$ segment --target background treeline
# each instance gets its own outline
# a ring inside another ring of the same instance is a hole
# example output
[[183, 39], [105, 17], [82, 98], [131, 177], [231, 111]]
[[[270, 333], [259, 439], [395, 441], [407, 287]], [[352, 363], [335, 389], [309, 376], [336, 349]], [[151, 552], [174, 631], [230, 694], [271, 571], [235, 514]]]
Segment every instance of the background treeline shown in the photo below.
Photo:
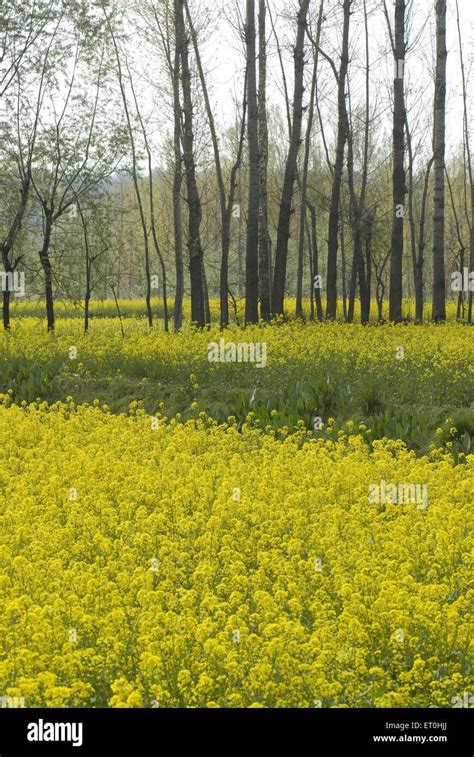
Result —
[[80, 301], [87, 329], [92, 300], [142, 297], [150, 327], [159, 312], [166, 330], [182, 327], [184, 298], [191, 298], [191, 319], [202, 327], [211, 319], [210, 298], [219, 298], [219, 322], [225, 326], [244, 298], [246, 323], [288, 314], [312, 319], [422, 319], [426, 301], [434, 321], [446, 319], [445, 300], [456, 299], [458, 318], [472, 321], [472, 291], [451, 289], [451, 272], [474, 269], [472, 150], [469, 80], [473, 59], [468, 39], [464, 40], [463, 2], [381, 2], [377, 0], [242, 0], [229, 4], [182, 0], [130, 2], [36, 0], [28, 3], [14, 1], [0, 6], [1, 141], [0, 146], [0, 246], [4, 273], [3, 325], [10, 326], [13, 273], [25, 272], [26, 298], [44, 297], [49, 331], [54, 329], [57, 299]]

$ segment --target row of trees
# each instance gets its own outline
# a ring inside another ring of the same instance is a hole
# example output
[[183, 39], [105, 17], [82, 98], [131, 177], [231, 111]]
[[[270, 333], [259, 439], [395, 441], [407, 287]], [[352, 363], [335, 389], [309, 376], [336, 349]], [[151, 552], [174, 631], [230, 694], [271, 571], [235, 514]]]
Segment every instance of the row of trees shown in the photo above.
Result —
[[[295, 316], [304, 317], [304, 301], [309, 298], [311, 318], [336, 318], [340, 302], [344, 320], [353, 321], [358, 298], [362, 323], [369, 321], [374, 296], [379, 319], [388, 294], [389, 319], [396, 322], [407, 316], [403, 298], [414, 293], [416, 321], [423, 319], [424, 300], [431, 288], [432, 319], [445, 320], [450, 271], [474, 270], [474, 205], [468, 95], [469, 69], [464, 51], [458, 1], [451, 14], [458, 41], [459, 61], [451, 60], [460, 75], [462, 129], [460, 146], [446, 145], [447, 53], [447, 1], [438, 0], [428, 7], [413, 1], [337, 0], [247, 0], [222, 14], [195, 0], [149, 0], [124, 7], [120, 1], [36, 0], [28, 4], [14, 0], [0, 14], [1, 182], [0, 247], [7, 284], [18, 270], [28, 270], [34, 280], [41, 274], [49, 331], [55, 328], [54, 300], [60, 296], [82, 299], [87, 330], [92, 298], [144, 292], [147, 318], [152, 327], [154, 287], [159, 279], [165, 329], [182, 327], [184, 295], [190, 294], [192, 320], [202, 327], [210, 321], [209, 295], [219, 294], [221, 326], [229, 324], [229, 308], [243, 294], [247, 324], [285, 314], [287, 295], [296, 296]], [[228, 102], [232, 117], [219, 115], [211, 53], [223, 28], [233, 33], [234, 95]], [[419, 40], [434, 39], [433, 87], [421, 89], [415, 85], [422, 66], [430, 66]], [[472, 291], [457, 291], [458, 316], [472, 322]], [[10, 326], [11, 287], [3, 286], [3, 325]], [[382, 100], [383, 61], [393, 60], [394, 72]], [[372, 40], [375, 29], [384, 33], [377, 50]]]

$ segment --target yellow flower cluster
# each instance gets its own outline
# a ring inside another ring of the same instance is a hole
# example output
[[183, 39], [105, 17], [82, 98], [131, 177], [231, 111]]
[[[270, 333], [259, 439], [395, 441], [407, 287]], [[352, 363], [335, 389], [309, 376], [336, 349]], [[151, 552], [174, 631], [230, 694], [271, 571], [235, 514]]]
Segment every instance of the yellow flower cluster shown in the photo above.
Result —
[[[45, 318], [45, 301], [35, 302], [17, 299], [12, 302], [12, 314], [14, 319], [18, 316], [40, 315]], [[61, 300], [55, 303], [56, 314], [60, 317], [72, 317], [83, 318], [84, 312], [84, 305], [82, 301]], [[146, 317], [145, 300], [141, 299], [119, 300], [119, 312], [124, 317]], [[90, 314], [95, 316], [117, 317], [117, 303], [113, 300], [93, 300], [90, 305]], [[230, 309], [231, 322], [236, 317], [243, 323], [245, 319], [245, 301], [243, 297], [236, 301], [236, 310]], [[220, 302], [218, 298], [210, 298], [209, 302], [211, 318], [214, 323], [219, 322], [220, 312]], [[415, 316], [415, 301], [408, 298], [403, 301], [403, 314], [413, 322]], [[455, 321], [457, 316], [457, 300], [448, 300], [446, 304], [447, 321]], [[153, 312], [163, 318], [163, 303], [161, 297], [152, 297], [151, 303]], [[189, 323], [191, 319], [191, 302], [186, 297], [183, 302], [183, 314], [185, 321]], [[294, 314], [296, 309], [296, 299], [288, 296], [285, 301], [285, 309], [288, 314]], [[377, 302], [372, 299], [371, 308], [371, 318], [375, 322], [378, 316]], [[431, 303], [427, 302], [424, 307], [424, 319], [429, 322], [431, 316]], [[309, 299], [303, 299], [303, 307], [305, 316], [309, 318], [311, 308]], [[343, 301], [339, 299], [337, 303], [337, 317], [342, 320], [343, 314]], [[355, 322], [360, 321], [360, 302], [356, 300], [354, 315]], [[387, 320], [389, 315], [388, 300], [383, 306], [383, 318]], [[323, 313], [326, 309], [326, 300], [323, 296], [322, 301]], [[173, 307], [174, 303], [171, 298], [168, 302], [169, 309]]]
[[[469, 406], [472, 397], [473, 369], [473, 347], [468, 327], [454, 323], [443, 325], [365, 327], [340, 323], [306, 324], [291, 322], [280, 328], [262, 324], [244, 329], [233, 326], [225, 331], [225, 341], [259, 343], [266, 344], [266, 368], [258, 369], [251, 363], [208, 362], [208, 343], [219, 341], [223, 334], [217, 326], [201, 331], [186, 329], [177, 334], [165, 333], [160, 325], [149, 331], [144, 320], [130, 318], [124, 324], [124, 339], [117, 319], [107, 318], [92, 321], [90, 333], [84, 336], [80, 319], [58, 319], [55, 336], [46, 334], [39, 318], [25, 318], [13, 322], [11, 333], [0, 333], [0, 370], [3, 358], [8, 363], [20, 358], [36, 365], [52, 376], [77, 377], [78, 382], [99, 378], [105, 379], [104, 391], [110, 378], [119, 375], [141, 380], [147, 378], [190, 386], [189, 375], [193, 371], [199, 385], [220, 380], [233, 382], [237, 374], [253, 382], [256, 378], [273, 391], [299, 376], [308, 377], [332, 375], [334, 381], [354, 391], [373, 380], [382, 393], [386, 392], [389, 404], [416, 403], [427, 407], [444, 405]], [[0, 391], [7, 391], [11, 386], [2, 386], [0, 373]]]
[[[398, 442], [376, 442], [372, 454], [358, 435], [329, 440], [309, 439], [304, 431], [280, 441], [245, 424], [240, 434], [232, 423], [220, 426], [204, 417], [185, 423], [150, 417], [136, 407], [129, 415], [113, 415], [100, 405], [76, 407], [70, 403], [0, 406], [0, 696], [23, 697], [27, 706], [200, 707], [378, 707], [451, 706], [452, 699], [471, 688], [469, 609], [473, 594], [469, 587], [472, 516], [473, 454], [460, 466], [438, 452], [420, 459]], [[429, 506], [424, 510], [412, 503], [370, 504], [367, 489], [380, 481], [428, 484]]]

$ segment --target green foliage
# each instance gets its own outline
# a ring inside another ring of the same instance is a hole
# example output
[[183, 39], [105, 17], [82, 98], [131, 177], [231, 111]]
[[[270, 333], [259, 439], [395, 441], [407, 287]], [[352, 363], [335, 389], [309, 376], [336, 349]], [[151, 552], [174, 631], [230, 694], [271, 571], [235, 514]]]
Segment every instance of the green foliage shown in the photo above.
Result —
[[426, 437], [426, 431], [430, 421], [430, 413], [426, 411], [414, 410], [401, 407], [389, 406], [383, 412], [369, 416], [364, 422], [368, 429], [363, 432], [364, 437], [369, 443], [377, 439], [387, 438], [403, 440], [409, 449], [421, 449]]
[[13, 401], [17, 403], [24, 401], [30, 403], [34, 401], [38, 398], [43, 398], [47, 396], [52, 384], [52, 378], [45, 369], [45, 366], [24, 357], [19, 357], [4, 363], [1, 368], [0, 379], [0, 391], [4, 393], [10, 391]]
[[242, 393], [227, 407], [219, 406], [216, 419], [223, 421], [229, 416], [235, 416], [240, 427], [245, 420], [248, 414], [253, 412], [254, 418], [261, 426], [270, 426], [275, 430], [284, 426], [293, 431], [302, 420], [308, 430], [312, 428], [315, 417], [326, 418], [337, 411], [339, 396], [337, 387], [329, 376], [312, 382], [301, 380], [291, 382], [276, 392], [256, 386], [251, 395]]
[[456, 412], [443, 423], [441, 427], [437, 429], [435, 447], [441, 447], [448, 452], [450, 450], [457, 462], [460, 462], [460, 455], [472, 454], [474, 447], [474, 411], [471, 409], [456, 411]]

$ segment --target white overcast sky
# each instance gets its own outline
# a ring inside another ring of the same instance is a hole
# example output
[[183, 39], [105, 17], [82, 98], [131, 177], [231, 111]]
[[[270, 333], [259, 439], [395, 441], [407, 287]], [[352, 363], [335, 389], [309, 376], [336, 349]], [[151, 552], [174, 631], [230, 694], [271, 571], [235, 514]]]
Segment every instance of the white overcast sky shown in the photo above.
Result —
[[[196, 23], [205, 26], [202, 48], [215, 116], [221, 127], [234, 123], [234, 97], [241, 97], [244, 62], [242, 45], [235, 28], [238, 17], [245, 15], [245, 0], [192, 0], [191, 7], [197, 8]], [[407, 104], [412, 118], [414, 143], [424, 144], [430, 150], [432, 110], [435, 33], [434, 0], [411, 0], [409, 39], [410, 48], [406, 63]], [[390, 130], [393, 64], [381, 0], [367, 0], [370, 17], [369, 24], [371, 71], [371, 97], [374, 108], [381, 114], [381, 128]], [[459, 50], [455, 0], [448, 0], [448, 46], [447, 145], [448, 151], [462, 142], [462, 105]], [[156, 77], [161, 77], [165, 99], [167, 92], [166, 78], [153, 51], [146, 52], [146, 46], [138, 45], [132, 52], [137, 73], [144, 72], [151, 85], [142, 80], [141, 90], [143, 106], [147, 108], [154, 102], [154, 116], [157, 120], [157, 135], [171, 128], [170, 118], [161, 95], [156, 96]], [[355, 0], [351, 22], [351, 107], [363, 102], [364, 90], [362, 77], [365, 58], [362, 0]], [[296, 0], [268, 0], [282, 49], [290, 92], [292, 85], [291, 45], [294, 39], [294, 18], [297, 5]], [[468, 92], [474, 93], [474, 0], [458, 0], [463, 46], [464, 62], [468, 79]], [[341, 0], [325, 0], [326, 19], [321, 45], [327, 53], [334, 56], [337, 66], [341, 38], [342, 4]], [[322, 59], [319, 66], [320, 99], [328, 130], [327, 138], [331, 141], [334, 119], [335, 90], [334, 77], [327, 63]], [[284, 108], [281, 71], [274, 40], [269, 40], [269, 73], [268, 96], [269, 104]], [[472, 135], [474, 140], [474, 96], [469, 94], [469, 116]], [[214, 21], [211, 25], [202, 21], [206, 17], [198, 9], [206, 7]], [[320, 0], [311, 0], [313, 19], [317, 15]], [[387, 0], [388, 11], [393, 25], [394, 1]], [[267, 32], [271, 34], [270, 20], [267, 15]]]

